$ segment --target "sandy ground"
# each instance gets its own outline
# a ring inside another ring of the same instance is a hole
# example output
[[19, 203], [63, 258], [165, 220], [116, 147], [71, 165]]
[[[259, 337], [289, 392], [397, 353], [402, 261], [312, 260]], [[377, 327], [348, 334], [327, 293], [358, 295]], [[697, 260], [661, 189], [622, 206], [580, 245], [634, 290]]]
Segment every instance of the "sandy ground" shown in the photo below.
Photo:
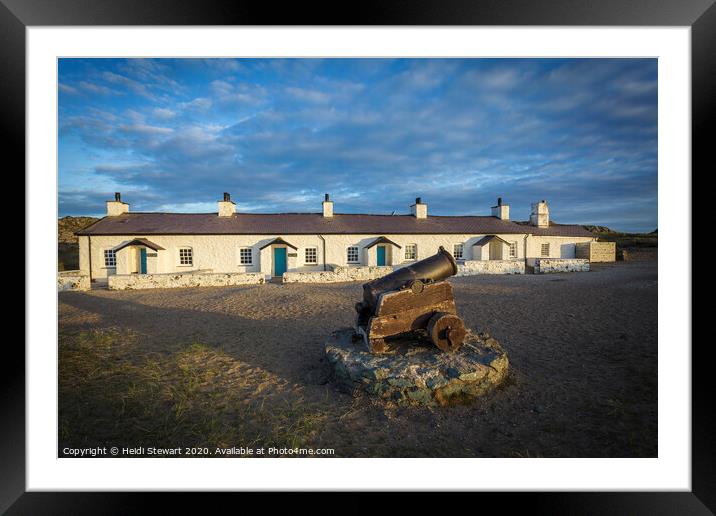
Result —
[[[657, 261], [594, 265], [590, 273], [452, 278], [459, 312], [468, 327], [492, 334], [510, 354], [511, 373], [504, 387], [468, 405], [434, 408], [393, 406], [372, 398], [341, 393], [328, 380], [321, 348], [330, 331], [353, 324], [353, 305], [362, 294], [360, 283], [315, 285], [297, 284], [162, 290], [69, 292], [59, 294], [61, 445], [113, 444], [112, 440], [148, 444], [156, 440], [175, 445], [239, 446], [252, 443], [280, 442], [335, 449], [336, 456], [656, 457], [657, 453]], [[91, 338], [79, 347], [77, 337], [96, 332], [112, 332], [128, 345], [108, 344], [96, 365], [82, 365], [87, 348], [94, 354], [98, 345]], [[134, 399], [169, 400], [149, 410], [130, 406]], [[178, 402], [176, 378], [190, 378], [189, 386]], [[125, 390], [120, 403], [101, 388], [113, 385], [112, 391]], [[164, 418], [163, 431], [147, 424]], [[146, 386], [147, 398], [132, 396]]]

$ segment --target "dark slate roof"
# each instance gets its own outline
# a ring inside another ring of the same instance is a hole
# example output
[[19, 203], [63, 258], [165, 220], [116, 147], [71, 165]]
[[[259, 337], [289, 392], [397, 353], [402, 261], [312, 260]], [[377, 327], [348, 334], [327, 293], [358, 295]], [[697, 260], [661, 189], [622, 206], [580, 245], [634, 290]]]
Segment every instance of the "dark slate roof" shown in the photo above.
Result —
[[219, 217], [216, 213], [194, 214], [172, 213], [129, 213], [105, 218], [76, 233], [78, 235], [161, 235], [226, 234], [275, 235], [304, 234], [492, 234], [506, 233], [554, 236], [595, 236], [579, 225], [555, 225], [545, 228], [521, 225], [489, 216], [430, 216], [425, 219], [418, 219], [410, 215], [335, 214], [332, 218], [324, 218], [321, 213], [235, 214], [230, 217]]

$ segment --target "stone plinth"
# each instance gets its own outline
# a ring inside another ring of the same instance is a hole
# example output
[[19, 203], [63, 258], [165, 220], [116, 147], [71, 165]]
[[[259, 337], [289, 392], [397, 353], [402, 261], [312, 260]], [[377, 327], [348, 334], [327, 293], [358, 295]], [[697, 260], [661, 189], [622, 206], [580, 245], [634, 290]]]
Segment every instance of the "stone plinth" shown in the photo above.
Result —
[[361, 339], [356, 337], [353, 328], [335, 331], [325, 344], [325, 352], [332, 371], [333, 381], [343, 390], [352, 392], [361, 390], [399, 404], [447, 405], [468, 400], [486, 393], [505, 379], [508, 369], [508, 355], [495, 339], [483, 334], [476, 334], [468, 330], [464, 344], [456, 353], [442, 352], [428, 340], [426, 335], [418, 333], [386, 340], [387, 352], [382, 354], [371, 354]]

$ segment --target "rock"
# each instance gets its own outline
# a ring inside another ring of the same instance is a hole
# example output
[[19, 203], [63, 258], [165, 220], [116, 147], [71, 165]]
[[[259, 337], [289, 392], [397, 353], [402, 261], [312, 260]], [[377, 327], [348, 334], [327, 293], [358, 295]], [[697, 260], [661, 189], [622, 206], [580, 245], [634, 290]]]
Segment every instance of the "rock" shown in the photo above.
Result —
[[457, 378], [459, 378], [461, 374], [460, 370], [456, 368], [452, 367], [448, 367], [445, 371], [445, 376], [450, 379]]
[[433, 390], [442, 386], [447, 385], [448, 381], [445, 377], [441, 375], [437, 375], [426, 380], [426, 385], [428, 388]]
[[490, 337], [486, 343], [469, 329], [463, 345], [457, 352], [451, 353], [442, 352], [428, 340], [426, 336], [418, 333], [387, 340], [386, 353], [374, 354], [369, 352], [362, 340], [353, 341], [354, 329], [348, 328], [333, 333], [325, 344], [326, 359], [332, 372], [332, 381], [342, 390], [348, 392], [362, 391], [399, 404], [444, 405], [465, 401], [483, 395], [506, 378], [509, 358], [496, 339]]
[[500, 346], [499, 342], [495, 339], [491, 337], [489, 337], [484, 340], [484, 345], [489, 348], [500, 348]]

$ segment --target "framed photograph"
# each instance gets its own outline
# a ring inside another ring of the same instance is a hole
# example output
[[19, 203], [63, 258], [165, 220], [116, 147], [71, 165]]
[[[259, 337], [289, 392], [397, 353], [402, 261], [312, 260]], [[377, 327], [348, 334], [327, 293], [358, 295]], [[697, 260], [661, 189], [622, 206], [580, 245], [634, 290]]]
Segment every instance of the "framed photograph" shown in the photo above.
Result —
[[6, 142], [26, 170], [26, 350], [16, 355], [3, 403], [5, 438], [1, 446], [4, 491], [0, 506], [10, 514], [128, 512], [139, 493], [87, 493], [94, 491], [470, 491], [500, 506], [516, 503], [490, 491], [523, 492], [536, 512], [705, 513], [715, 510], [712, 381], [691, 338], [691, 168], [705, 166], [707, 125], [712, 124], [716, 9], [707, 2], [590, 6], [554, 0], [530, 11], [516, 5], [416, 5], [407, 10], [382, 8], [317, 27], [308, 13], [283, 26], [291, 11], [247, 16], [240, 5], [220, 19], [198, 3], [170, 13], [150, 5], [77, 6], [65, 0], [52, 6], [2, 0], [3, 117], [15, 130]]

